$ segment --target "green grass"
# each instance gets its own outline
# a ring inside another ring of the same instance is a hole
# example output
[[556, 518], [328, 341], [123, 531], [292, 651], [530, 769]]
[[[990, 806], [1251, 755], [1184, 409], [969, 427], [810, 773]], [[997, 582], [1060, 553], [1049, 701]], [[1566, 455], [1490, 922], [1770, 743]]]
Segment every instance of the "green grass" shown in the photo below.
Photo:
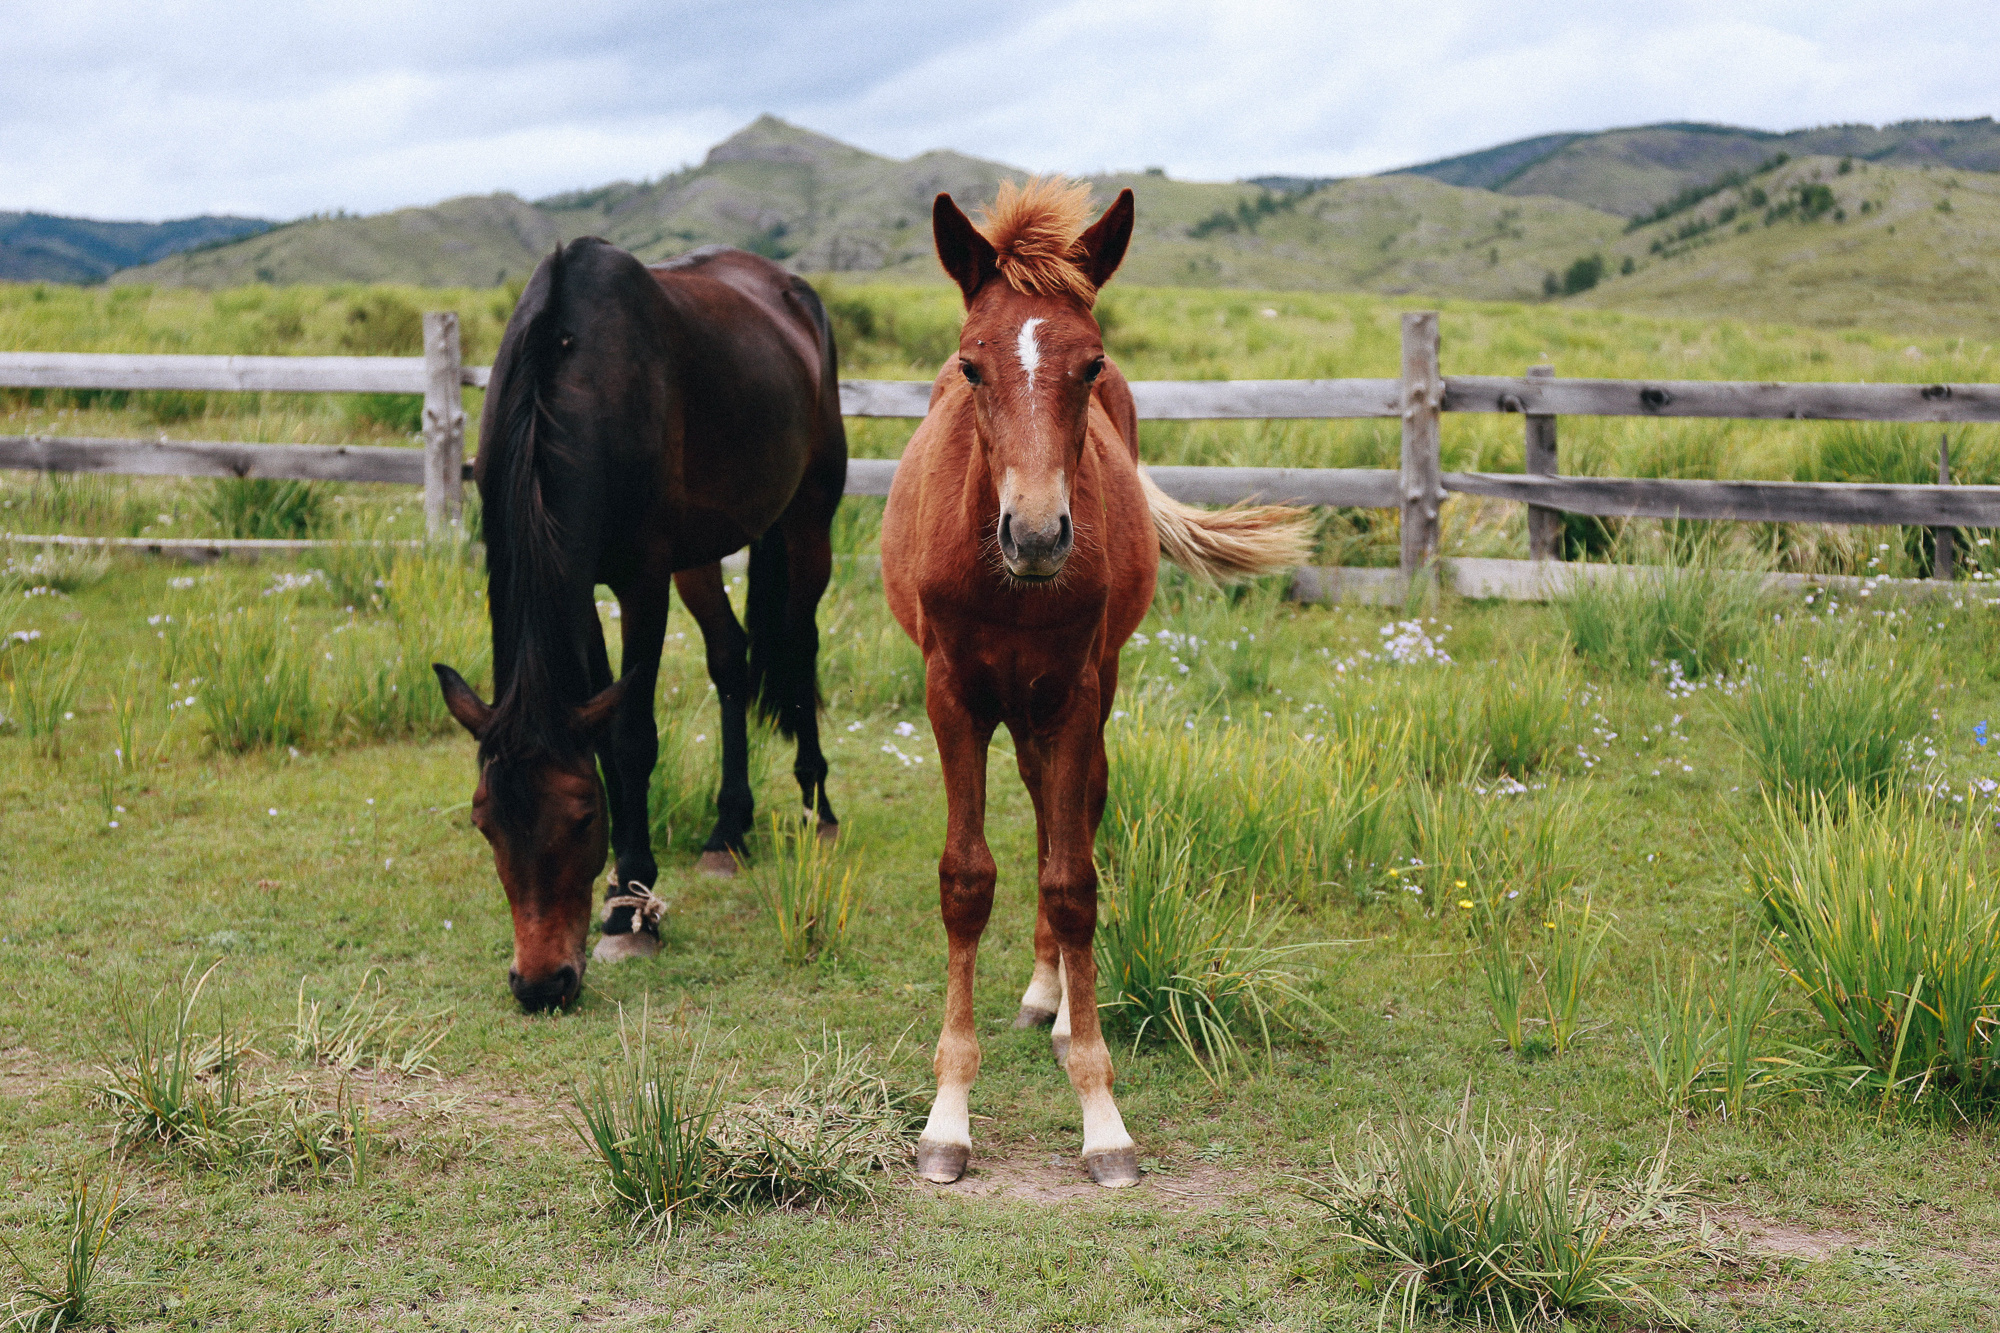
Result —
[[[298, 747], [219, 748], [197, 708], [169, 712], [162, 616], [287, 601], [295, 631], [313, 646], [391, 627], [394, 608], [355, 610], [318, 582], [263, 599], [289, 564], [178, 566], [116, 559], [104, 579], [69, 595], [21, 599], [12, 623], [68, 663], [74, 635], [88, 644], [60, 766], [22, 733], [0, 738], [0, 835], [20, 871], [0, 908], [0, 970], [16, 999], [0, 1019], [0, 1133], [16, 1182], [0, 1226], [40, 1228], [62, 1209], [73, 1166], [110, 1148], [114, 1118], [88, 1091], [92, 1069], [125, 1048], [110, 996], [145, 997], [220, 960], [192, 1015], [188, 1081], [220, 1094], [200, 1052], [227, 1030], [247, 1044], [237, 1101], [265, 1107], [217, 1160], [128, 1140], [116, 1170], [133, 1208], [102, 1264], [101, 1316], [121, 1326], [347, 1324], [416, 1302], [455, 1327], [561, 1322], [574, 1313], [639, 1324], [672, 1310], [723, 1329], [867, 1319], [888, 1325], [1370, 1327], [1393, 1275], [1283, 1187], [1370, 1149], [1364, 1124], [1451, 1119], [1472, 1086], [1474, 1119], [1573, 1140], [1577, 1178], [1641, 1176], [1667, 1141], [1657, 1080], [1637, 1033], [1678, 1000], [1654, 997], [1656, 967], [1677, 990], [1693, 964], [1697, 1013], [1736, 1009], [1727, 965], [1734, 931], [1744, 994], [1771, 981], [1752, 871], [1777, 847], [1766, 828], [1758, 778], [1724, 725], [1736, 701], [1716, 687], [1670, 698], [1662, 680], [1575, 663], [1565, 751], [1519, 786], [1431, 779], [1401, 737], [1422, 692], [1548, 666], [1565, 630], [1557, 608], [1445, 604], [1425, 627], [1456, 662], [1415, 668], [1379, 660], [1394, 621], [1372, 609], [1273, 608], [1265, 708], [1182, 683], [1160, 634], [1188, 610], [1166, 598], [1126, 656], [1113, 783], [1129, 799], [1145, 765], [1120, 746], [1202, 756], [1179, 770], [1191, 810], [1235, 821], [1240, 792], [1282, 788], [1265, 825], [1291, 851], [1226, 877], [1198, 918], [1210, 932], [1237, 921], [1253, 890], [1268, 946], [1356, 941], [1283, 959], [1313, 1006], [1272, 1027], [1269, 1057], [1253, 1013], [1230, 1027], [1248, 1056], [1223, 1080], [1173, 1039], [1142, 1038], [1109, 1011], [1120, 1098], [1151, 1183], [1117, 1197], [1083, 1190], [1076, 1102], [1041, 1033], [1008, 1031], [1030, 965], [1034, 839], [1004, 738], [991, 760], [989, 827], [1002, 881], [981, 956], [977, 1017], [986, 1059], [974, 1092], [976, 1196], [941, 1196], [846, 1158], [821, 1175], [795, 1165], [856, 1120], [804, 1118], [831, 1073], [803, 1074], [798, 1050], [873, 1048], [878, 1090], [852, 1105], [923, 1107], [943, 980], [935, 873], [944, 809], [920, 707], [876, 694], [860, 705], [831, 677], [825, 729], [844, 846], [868, 892], [837, 955], [790, 968], [752, 879], [699, 879], [691, 847], [662, 850], [662, 891], [676, 901], [658, 960], [591, 969], [582, 1005], [562, 1018], [520, 1016], [504, 987], [512, 924], [485, 845], [466, 824], [473, 747], [459, 732], [321, 733]], [[1894, 1101], [1840, 1071], [1862, 1062], [1792, 981], [1743, 1042], [1751, 1075], [1733, 1112], [1724, 1036], [1709, 1037], [1669, 1151], [1670, 1172], [1732, 1218], [1854, 1237], [1823, 1264], [1737, 1253], [1726, 1229], [1705, 1251], [1669, 1251], [1662, 1296], [1698, 1328], [1756, 1328], [1799, 1317], [1836, 1329], [1974, 1327], [1996, 1295], [1978, 1265], [2000, 1223], [1989, 1185], [1995, 1128], [1977, 1099], [1913, 1095], [1931, 1058], [1917, 1031], [1904, 1042]], [[673, 1071], [701, 1044], [691, 1096], [722, 1076], [720, 1108], [781, 1107], [791, 1158], [745, 1127], [743, 1176], [769, 1199], [813, 1180], [861, 1179], [871, 1194], [812, 1213], [748, 1203], [681, 1214], [671, 1241], [636, 1244], [594, 1151], [563, 1126], [569, 1090], [624, 1068], [618, 1033], [651, 1002], [653, 1048]], [[1994, 608], [1931, 606], [1890, 617], [1864, 605], [1837, 618], [1939, 653], [1925, 765], [1984, 812], [2000, 765], [1972, 732], [2000, 708], [1976, 648], [1995, 633]], [[1587, 893], [1604, 935], [1567, 1053], [1543, 1057], [1543, 909]], [[715, 724], [698, 634], [676, 613], [662, 668], [663, 729], [687, 740], [684, 774], [711, 798]], [[1365, 763], [1378, 775], [1387, 863], [1328, 887], [1299, 873], [1307, 846], [1336, 847], [1340, 765]], [[1473, 928], [1491, 904], [1521, 966], [1522, 1053], [1499, 1039]], [[1465, 895], [1419, 856], [1411, 800], [1425, 794], [1476, 849]], [[835, 590], [849, 633], [885, 630], [879, 591], [844, 567]], [[761, 740], [756, 795], [767, 811], [794, 806], [787, 751]], [[424, 1021], [390, 1040], [343, 1041], [391, 1012]], [[1124, 837], [1108, 819], [1102, 861], [1122, 887]], [[61, 1245], [21, 1246], [41, 1281]], [[1385, 867], [1422, 872], [1423, 910]]]
[[73, 1180], [58, 1225], [64, 1244], [57, 1278], [37, 1278], [35, 1269], [23, 1259], [13, 1240], [0, 1239], [21, 1278], [6, 1308], [9, 1328], [24, 1333], [54, 1333], [81, 1325], [99, 1291], [98, 1268], [124, 1206], [116, 1182], [79, 1173]]

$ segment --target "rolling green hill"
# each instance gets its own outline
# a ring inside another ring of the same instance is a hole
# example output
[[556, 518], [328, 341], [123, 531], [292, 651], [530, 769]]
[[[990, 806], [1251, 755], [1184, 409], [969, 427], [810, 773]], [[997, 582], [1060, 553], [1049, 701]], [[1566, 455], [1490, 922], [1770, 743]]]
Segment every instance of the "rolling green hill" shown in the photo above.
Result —
[[1630, 218], [1644, 215], [1691, 187], [1700, 187], [1729, 172], [1748, 172], [1776, 155], [1847, 157], [1886, 165], [1951, 167], [2000, 173], [2000, 123], [1983, 118], [1964, 121], [1913, 121], [1889, 126], [1843, 125], [1779, 133], [1692, 123], [1662, 124], [1594, 133], [1541, 136], [1404, 169], [1401, 173], [1518, 196], [1551, 195]]
[[81, 283], [100, 281], [116, 270], [150, 262], [175, 252], [231, 240], [268, 229], [273, 224], [259, 219], [222, 216], [203, 216], [158, 223], [101, 221], [29, 212], [0, 212], [0, 281], [31, 281]]
[[[1130, 284], [1374, 292], [1423, 299], [1563, 299], [1671, 313], [2000, 336], [2000, 175], [1964, 165], [2000, 159], [2000, 128], [1988, 121], [1822, 129], [1783, 136], [1702, 126], [1657, 126], [1597, 135], [1552, 135], [1390, 175], [1317, 182], [1198, 184], [1151, 172], [1093, 178], [1101, 202], [1128, 185], [1138, 198], [1138, 232], [1122, 278]], [[220, 288], [255, 283], [395, 282], [431, 286], [492, 286], [523, 278], [558, 239], [600, 234], [652, 262], [706, 243], [729, 243], [779, 258], [798, 271], [857, 281], [942, 282], [929, 242], [930, 200], [942, 189], [976, 206], [1017, 169], [943, 150], [899, 162], [765, 116], [714, 148], [701, 165], [652, 182], [621, 183], [532, 202], [507, 195], [467, 198], [365, 218], [313, 219], [123, 271], [113, 281]]]

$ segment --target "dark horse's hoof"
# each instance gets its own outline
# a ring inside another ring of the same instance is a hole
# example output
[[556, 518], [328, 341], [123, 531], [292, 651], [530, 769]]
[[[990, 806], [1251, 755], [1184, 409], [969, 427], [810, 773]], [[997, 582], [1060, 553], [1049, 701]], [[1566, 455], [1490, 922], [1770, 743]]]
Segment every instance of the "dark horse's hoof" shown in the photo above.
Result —
[[651, 958], [658, 954], [662, 946], [658, 934], [650, 929], [616, 934], [603, 934], [592, 952], [592, 960], [603, 963], [614, 963], [634, 958]]
[[940, 1184], [950, 1184], [962, 1178], [969, 1158], [969, 1146], [960, 1144], [938, 1143], [920, 1139], [916, 1148], [916, 1167], [919, 1175], [929, 1182]]
[[1120, 1188], [1136, 1185], [1140, 1179], [1136, 1146], [1129, 1146], [1086, 1155], [1084, 1159], [1085, 1165], [1095, 1183], [1108, 1188]]
[[1011, 1026], [1016, 1030], [1025, 1030], [1052, 1025], [1056, 1017], [1056, 1011], [1023, 1004]]
[[837, 841], [840, 827], [837, 821], [819, 821], [816, 826], [816, 835], [819, 842], [825, 845], [832, 845]]
[[738, 866], [736, 857], [728, 850], [711, 850], [702, 852], [697, 864], [699, 872], [708, 876], [724, 878], [735, 877]]

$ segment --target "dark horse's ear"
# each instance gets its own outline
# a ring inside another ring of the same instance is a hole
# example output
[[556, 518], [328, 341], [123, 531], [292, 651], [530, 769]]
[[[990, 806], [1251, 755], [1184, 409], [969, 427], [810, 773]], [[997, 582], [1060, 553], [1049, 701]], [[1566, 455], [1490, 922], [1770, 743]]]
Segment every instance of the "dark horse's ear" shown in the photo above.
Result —
[[626, 679], [620, 679], [577, 708], [573, 714], [572, 725], [577, 734], [594, 743], [599, 738], [615, 716], [625, 691]]
[[493, 711], [490, 706], [482, 702], [460, 674], [450, 667], [443, 664], [433, 663], [433, 669], [437, 676], [448, 711], [475, 739], [481, 738], [492, 717]]
[[1101, 287], [1113, 276], [1126, 253], [1134, 223], [1135, 209], [1133, 192], [1124, 188], [1104, 215], [1078, 239], [1084, 254], [1082, 266], [1094, 286]]
[[940, 193], [934, 202], [933, 219], [934, 241], [941, 264], [957, 283], [968, 304], [983, 283], [997, 273], [996, 251], [956, 205], [948, 193]]

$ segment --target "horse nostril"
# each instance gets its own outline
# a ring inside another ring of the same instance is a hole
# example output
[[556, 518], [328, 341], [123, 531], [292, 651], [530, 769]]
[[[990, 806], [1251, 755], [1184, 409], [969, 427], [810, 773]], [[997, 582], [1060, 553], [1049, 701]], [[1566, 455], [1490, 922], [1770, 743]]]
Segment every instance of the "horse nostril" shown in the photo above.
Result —
[[1013, 550], [1014, 544], [1011, 528], [1011, 514], [1003, 513], [1000, 523], [999, 534], [999, 540], [1003, 550]]
[[1059, 552], [1068, 550], [1072, 542], [1072, 523], [1069, 515], [1065, 513], [1060, 516], [1056, 548]]

